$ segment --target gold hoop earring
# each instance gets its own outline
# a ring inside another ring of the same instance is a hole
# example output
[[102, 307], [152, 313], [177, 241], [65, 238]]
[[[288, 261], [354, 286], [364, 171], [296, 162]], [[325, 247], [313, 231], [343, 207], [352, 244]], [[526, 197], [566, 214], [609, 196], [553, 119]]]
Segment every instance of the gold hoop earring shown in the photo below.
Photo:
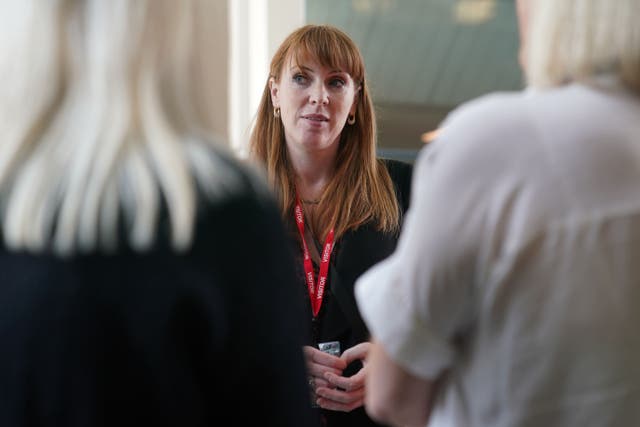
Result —
[[349, 115], [348, 118], [347, 122], [350, 126], [351, 125], [355, 124], [356, 121], [355, 114], [351, 115]]
[[277, 108], [274, 108], [273, 114], [275, 118], [279, 118], [281, 114], [281, 111], [279, 107], [275, 107]]

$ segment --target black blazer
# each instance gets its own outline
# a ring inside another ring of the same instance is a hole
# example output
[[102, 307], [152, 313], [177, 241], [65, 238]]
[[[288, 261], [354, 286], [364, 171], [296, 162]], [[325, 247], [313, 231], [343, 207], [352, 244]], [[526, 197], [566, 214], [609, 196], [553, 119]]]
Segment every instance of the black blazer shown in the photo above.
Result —
[[114, 254], [91, 253], [62, 259], [50, 254], [33, 255], [8, 250], [0, 241], [0, 426], [12, 427], [159, 426], [217, 426], [225, 421], [240, 426], [300, 427], [317, 423], [310, 406], [302, 349], [304, 331], [301, 327], [302, 313], [294, 297], [297, 284], [287, 237], [278, 209], [265, 188], [257, 192], [256, 179], [238, 171], [239, 177], [230, 195], [201, 204], [192, 249], [178, 255], [170, 247], [165, 237], [167, 228], [161, 225], [157, 243], [148, 253], [137, 253], [124, 245]]
[[[354, 285], [357, 278], [375, 264], [390, 255], [396, 247], [398, 235], [379, 232], [370, 225], [363, 225], [357, 229], [347, 232], [335, 244], [332, 255], [328, 279], [329, 283], [317, 320], [313, 322], [306, 285], [299, 243], [296, 238], [298, 281], [303, 294], [302, 298], [311, 337], [310, 345], [315, 346], [320, 342], [340, 341], [342, 351], [369, 339], [369, 333], [357, 309], [354, 292]], [[394, 160], [385, 160], [385, 164], [393, 181], [402, 215], [407, 211], [409, 204], [412, 170], [411, 164]], [[355, 427], [362, 426], [374, 426], [378, 425], [368, 418], [362, 407], [349, 413], [320, 410], [321, 414], [326, 420], [326, 425], [330, 427], [345, 426]], [[350, 376], [361, 369], [361, 362], [354, 362], [346, 369], [345, 375]], [[290, 226], [296, 228], [292, 220]]]

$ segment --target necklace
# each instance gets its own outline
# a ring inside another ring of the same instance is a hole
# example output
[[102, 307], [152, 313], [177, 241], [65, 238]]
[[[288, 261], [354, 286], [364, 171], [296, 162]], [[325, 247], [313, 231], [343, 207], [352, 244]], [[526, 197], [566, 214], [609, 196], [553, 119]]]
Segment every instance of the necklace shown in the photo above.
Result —
[[301, 200], [303, 204], [307, 204], [316, 205], [320, 203], [320, 199], [308, 200], [303, 199]]

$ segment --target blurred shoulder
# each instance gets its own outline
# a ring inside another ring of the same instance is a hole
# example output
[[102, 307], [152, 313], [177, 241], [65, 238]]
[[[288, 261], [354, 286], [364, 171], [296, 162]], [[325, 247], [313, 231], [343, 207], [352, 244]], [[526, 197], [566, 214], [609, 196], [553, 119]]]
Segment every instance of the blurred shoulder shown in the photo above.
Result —
[[578, 121], [582, 115], [575, 112], [594, 105], [600, 114], [602, 111], [601, 104], [594, 100], [599, 97], [603, 98], [596, 90], [576, 84], [545, 90], [527, 89], [516, 92], [497, 92], [485, 95], [469, 101], [456, 108], [447, 116], [442, 125], [442, 133], [452, 137], [455, 132], [455, 141], [476, 140], [493, 140], [497, 143], [510, 143], [504, 136], [520, 135], [517, 140], [533, 138], [537, 128], [549, 128], [549, 119], [561, 129], [563, 123], [568, 126], [574, 126], [570, 123]]
[[[275, 198], [268, 186], [262, 172], [249, 162], [242, 159], [225, 146], [201, 145], [190, 153], [192, 159], [197, 150], [197, 160], [191, 163], [194, 177], [197, 184], [197, 201], [196, 224], [194, 245], [211, 251], [221, 243], [238, 247], [255, 244], [254, 239], [259, 236], [263, 246], [269, 244], [272, 251], [281, 252], [280, 246], [286, 247], [285, 233]], [[227, 257], [234, 253], [227, 249], [222, 256]]]
[[518, 174], [526, 169], [530, 169], [540, 156], [539, 132], [531, 105], [533, 95], [527, 91], [520, 92], [500, 92], [489, 94], [467, 102], [454, 109], [443, 122], [436, 140], [424, 147], [416, 160], [416, 180], [423, 181], [453, 182], [452, 187], [463, 189], [471, 186], [470, 177], [479, 182], [491, 183], [512, 174]]
[[187, 151], [197, 191], [197, 234], [208, 234], [210, 238], [233, 229], [237, 240], [242, 237], [249, 240], [248, 230], [259, 228], [265, 233], [276, 233], [280, 226], [280, 217], [274, 196], [267, 185], [267, 181], [261, 170], [249, 162], [245, 161], [225, 146], [218, 143], [201, 142], [190, 145]]
[[187, 153], [199, 194], [204, 201], [210, 204], [220, 204], [230, 199], [245, 198], [250, 198], [260, 201], [271, 201], [271, 193], [266, 183], [266, 179], [262, 172], [249, 162], [244, 161], [229, 149], [218, 141], [211, 142], [199, 141], [188, 144]]
[[531, 106], [532, 94], [526, 90], [519, 92], [498, 92], [482, 96], [462, 104], [451, 112], [442, 123], [439, 134], [435, 141], [431, 143], [420, 157], [442, 157], [446, 154], [465, 153], [473, 162], [476, 155], [485, 158], [482, 153], [492, 156], [499, 156], [513, 150], [520, 150], [527, 146], [536, 136]]
[[485, 132], [490, 133], [501, 130], [505, 127], [517, 126], [518, 118], [523, 119], [527, 116], [527, 106], [532, 96], [531, 92], [498, 92], [485, 95], [464, 103], [449, 113], [442, 125], [442, 131], [447, 133], [452, 129], [456, 130], [460, 129], [474, 131], [470, 136], [480, 136]]

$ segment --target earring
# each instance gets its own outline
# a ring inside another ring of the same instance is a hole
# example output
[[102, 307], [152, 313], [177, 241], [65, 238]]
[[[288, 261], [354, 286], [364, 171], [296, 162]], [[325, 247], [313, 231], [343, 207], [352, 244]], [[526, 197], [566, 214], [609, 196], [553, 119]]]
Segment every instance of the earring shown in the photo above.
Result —
[[279, 118], [281, 113], [281, 111], [279, 107], [275, 107], [273, 113], [273, 114], [275, 118]]
[[355, 124], [356, 121], [355, 114], [351, 114], [353, 115], [349, 115], [348, 118], [347, 122], [350, 126], [351, 125]]

